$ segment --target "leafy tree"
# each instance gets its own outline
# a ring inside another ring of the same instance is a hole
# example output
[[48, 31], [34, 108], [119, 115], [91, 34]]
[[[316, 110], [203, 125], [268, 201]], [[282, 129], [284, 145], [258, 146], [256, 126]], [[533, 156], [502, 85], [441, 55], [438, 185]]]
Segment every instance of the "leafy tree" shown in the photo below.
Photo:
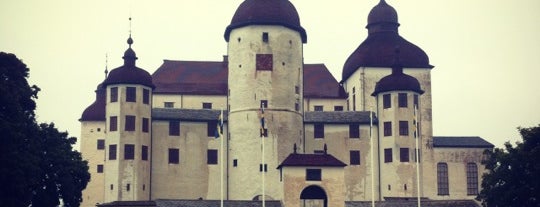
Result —
[[526, 128], [518, 128], [524, 142], [517, 142], [515, 147], [506, 141], [504, 149], [497, 148], [492, 151], [486, 151], [487, 159], [484, 163], [488, 172], [483, 176], [482, 189], [477, 199], [482, 201], [483, 206], [493, 207], [504, 206], [540, 206], [540, 196], [539, 192], [540, 188], [540, 161], [540, 124], [536, 127]]
[[90, 178], [86, 161], [82, 160], [80, 153], [72, 150], [71, 145], [75, 143], [75, 137], [68, 138], [66, 133], [61, 133], [51, 124], [38, 125], [35, 120], [35, 112], [37, 95], [40, 89], [36, 85], [30, 86], [27, 81], [29, 70], [15, 55], [0, 52], [0, 181], [0, 206], [57, 206], [61, 198], [65, 206], [79, 206], [81, 199], [81, 192], [85, 187]]

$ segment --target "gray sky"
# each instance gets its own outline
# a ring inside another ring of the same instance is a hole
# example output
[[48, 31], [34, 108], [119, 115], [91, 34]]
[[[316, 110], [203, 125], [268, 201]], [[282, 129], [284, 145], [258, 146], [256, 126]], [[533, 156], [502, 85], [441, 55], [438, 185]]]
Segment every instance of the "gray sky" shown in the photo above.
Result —
[[[78, 120], [83, 110], [95, 100], [94, 89], [104, 79], [105, 53], [109, 54], [108, 66], [110, 70], [123, 64], [122, 56], [127, 47], [126, 40], [129, 33], [129, 15], [133, 17], [132, 27], [133, 47], [139, 59], [136, 65], [152, 73], [160, 66], [164, 59], [179, 60], [200, 60], [219, 61], [226, 52], [227, 46], [223, 34], [241, 0], [155, 0], [151, 1], [133, 0], [97, 0], [87, 1], [65, 0], [44, 1], [40, 0], [0, 0], [0, 51], [14, 53], [30, 67], [30, 83], [38, 85], [42, 90], [39, 94], [37, 114], [39, 122], [54, 122], [61, 131], [67, 130], [72, 136], [80, 137], [80, 124]], [[519, 137], [516, 127], [537, 126], [540, 122], [540, 94], [537, 81], [540, 76], [540, 0], [505, 1], [501, 0], [410, 0], [404, 1], [386, 0], [398, 11], [401, 35], [424, 50], [435, 67], [432, 72], [434, 135], [467, 136], [480, 136], [500, 147], [506, 141], [515, 142]], [[298, 11], [303, 25], [308, 35], [308, 43], [304, 45], [305, 63], [325, 63], [339, 82], [344, 61], [367, 36], [366, 24], [368, 13], [379, 0], [347, 0], [329, 1], [307, 0], [291, 0]]]

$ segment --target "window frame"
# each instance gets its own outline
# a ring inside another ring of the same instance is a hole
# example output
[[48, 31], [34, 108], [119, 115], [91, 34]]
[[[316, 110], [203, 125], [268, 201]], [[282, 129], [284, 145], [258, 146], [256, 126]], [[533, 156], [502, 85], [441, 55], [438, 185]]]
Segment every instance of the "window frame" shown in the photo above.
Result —
[[102, 164], [98, 164], [96, 167], [96, 173], [103, 173], [104, 171], [104, 165]]
[[97, 146], [97, 150], [104, 150], [105, 148], [105, 140], [103, 139], [97, 139], [96, 142], [97, 140], [96, 144], [97, 144], [96, 148]]
[[147, 118], [143, 117], [142, 120], [142, 132], [147, 133], [149, 132], [149, 122], [150, 124], [149, 118]]
[[409, 148], [400, 148], [400, 162], [410, 162], [410, 152]]
[[383, 109], [391, 108], [391, 94], [383, 94]]
[[134, 160], [135, 158], [135, 145], [133, 144], [125, 144], [124, 147], [124, 160]]
[[409, 136], [409, 126], [408, 121], [399, 121], [399, 135], [402, 136]]
[[168, 164], [179, 164], [180, 162], [180, 153], [178, 148], [168, 148]]
[[126, 88], [126, 102], [136, 102], [137, 98], [137, 92], [136, 94], [137, 89], [136, 87], [128, 86]]
[[359, 150], [350, 150], [350, 165], [361, 165], [361, 154]]
[[117, 160], [117, 145], [115, 144], [111, 144], [110, 146], [109, 144], [108, 155], [108, 160]]
[[143, 104], [150, 104], [150, 90], [145, 88], [143, 88]]
[[174, 103], [176, 102], [163, 102], [164, 106], [164, 108], [174, 108]]
[[358, 139], [360, 138], [360, 125], [357, 123], [351, 123], [353, 124], [349, 124], [349, 138]]
[[314, 138], [317, 139], [324, 139], [325, 135], [324, 137], [324, 124], [322, 123], [316, 123], [312, 126], [314, 126]]
[[392, 148], [385, 148], [384, 151], [384, 163], [389, 163], [393, 162], [393, 157]]
[[322, 170], [320, 169], [307, 168], [306, 171], [306, 181], [322, 181]]
[[109, 119], [109, 130], [110, 132], [117, 131], [118, 131], [118, 117], [116, 116], [110, 116]]
[[203, 102], [202, 105], [202, 109], [212, 109], [212, 103], [210, 102]]
[[477, 164], [473, 162], [469, 162], [466, 166], [466, 170], [467, 188], [467, 195], [469, 196], [474, 195], [478, 195], [478, 168]]
[[403, 108], [407, 108], [408, 106], [408, 94], [406, 93], [398, 93], [398, 107]]
[[136, 116], [130, 115], [126, 115], [125, 118], [125, 125], [124, 129], [125, 131], [129, 131], [131, 132], [136, 131]]
[[148, 146], [144, 145], [142, 145], [141, 148], [141, 160], [146, 161], [148, 160]]
[[314, 111], [324, 111], [324, 106], [322, 105], [315, 105], [314, 107]]
[[437, 195], [449, 195], [449, 191], [448, 168], [448, 164], [446, 163], [441, 162], [437, 163]]
[[218, 158], [219, 158], [218, 154], [218, 150], [216, 149], [208, 149], [207, 152], [207, 164], [210, 165], [215, 165], [219, 164]]
[[390, 121], [386, 122], [383, 122], [383, 136], [385, 137], [392, 136], [392, 122]]
[[110, 90], [110, 101], [111, 103], [118, 102], [118, 87], [111, 87]]
[[176, 120], [169, 120], [169, 136], [180, 136], [180, 121]]

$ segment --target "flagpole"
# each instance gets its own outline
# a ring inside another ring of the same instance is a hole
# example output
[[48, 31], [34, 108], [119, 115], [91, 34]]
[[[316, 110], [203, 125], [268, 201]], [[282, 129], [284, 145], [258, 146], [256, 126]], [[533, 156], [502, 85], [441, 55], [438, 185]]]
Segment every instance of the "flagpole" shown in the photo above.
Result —
[[[262, 144], [262, 207], [265, 207], [265, 169], [265, 147], [264, 126], [264, 122], [263, 122], [261, 130], [262, 130], [261, 136]], [[262, 117], [264, 121], [264, 104], [262, 104]]]
[[419, 139], [418, 132], [417, 113], [417, 106], [415, 103], [414, 108], [414, 124], [415, 130], [414, 137], [415, 135], [416, 155], [416, 172], [417, 180], [416, 178], [417, 184], [417, 206], [419, 207], [421, 206], [420, 197], [420, 165], [419, 167], [420, 159]]
[[220, 160], [220, 206], [223, 207], [224, 205], [224, 183], [223, 178], [224, 162], [223, 157], [224, 159], [224, 143], [222, 133], [224, 132], [220, 131], [223, 126], [223, 110], [221, 107], [220, 120], [220, 126], [219, 132], [220, 144], [220, 155], [221, 153]]
[[375, 207], [375, 203], [374, 196], [375, 192], [374, 175], [374, 151], [372, 131], [373, 122], [372, 113], [373, 113], [370, 109], [370, 136], [371, 154], [371, 193], [372, 207]]

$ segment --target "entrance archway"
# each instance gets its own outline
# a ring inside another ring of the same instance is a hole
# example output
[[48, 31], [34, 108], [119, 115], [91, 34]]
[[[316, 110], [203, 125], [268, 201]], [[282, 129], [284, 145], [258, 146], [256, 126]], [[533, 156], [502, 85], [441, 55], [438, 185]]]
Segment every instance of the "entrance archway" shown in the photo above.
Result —
[[326, 194], [323, 188], [320, 187], [315, 185], [312, 185], [305, 188], [304, 189], [300, 194], [301, 204], [302, 207], [327, 207], [328, 199]]

